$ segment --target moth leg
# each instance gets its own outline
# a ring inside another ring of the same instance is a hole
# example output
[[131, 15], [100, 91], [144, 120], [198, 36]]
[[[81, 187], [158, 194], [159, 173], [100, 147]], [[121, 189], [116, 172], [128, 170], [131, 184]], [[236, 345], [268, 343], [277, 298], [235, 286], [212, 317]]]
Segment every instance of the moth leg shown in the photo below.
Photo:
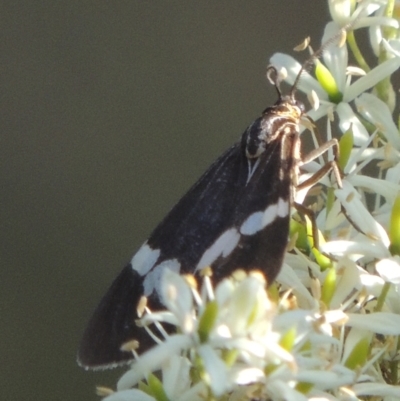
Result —
[[352, 219], [348, 214], [346, 210], [342, 204], [341, 207], [341, 211], [350, 224], [353, 226], [355, 230], [364, 235], [367, 236], [367, 233], [364, 232]]
[[[332, 149], [334, 154], [334, 160], [327, 162], [323, 167], [302, 183], [297, 185], [296, 189], [302, 189], [311, 186], [315, 185], [319, 180], [332, 171], [335, 177], [336, 182], [339, 188], [342, 188], [342, 179], [341, 181], [342, 174], [338, 166], [337, 161], [339, 157], [339, 144], [336, 138], [326, 142], [320, 146], [309, 153], [300, 161], [299, 166], [303, 165], [309, 162], [314, 160], [328, 151], [326, 150]], [[342, 204], [341, 211], [353, 227], [358, 231], [363, 234], [365, 234], [360, 228], [350, 217], [347, 213], [345, 209]], [[314, 229], [315, 228], [313, 225], [313, 235], [315, 234]], [[308, 216], [312, 222], [313, 222], [311, 216]]]
[[302, 159], [299, 163], [299, 167], [312, 161], [324, 154], [330, 149], [333, 149], [334, 159], [331, 161], [326, 162], [324, 166], [316, 172], [309, 178], [302, 183], [297, 186], [298, 189], [302, 189], [315, 184], [328, 173], [333, 172], [337, 185], [341, 188], [342, 186], [341, 173], [338, 166], [337, 161], [339, 158], [339, 144], [337, 139], [332, 139], [326, 142], [306, 155]]
[[339, 157], [339, 144], [336, 138], [334, 138], [320, 145], [315, 149], [310, 152], [302, 158], [301, 163], [301, 164], [305, 164], [309, 162], [314, 160], [323, 154], [327, 152], [327, 150], [332, 149], [334, 153], [334, 158], [336, 161]]
[[335, 160], [328, 162], [320, 169], [316, 172], [310, 177], [301, 183], [297, 185], [296, 189], [299, 190], [312, 186], [316, 184], [326, 175], [332, 171], [335, 176], [336, 182], [340, 189], [342, 187], [342, 183], [340, 171], [337, 164]]
[[[333, 139], [327, 142], [326, 142], [306, 155], [299, 163], [299, 166], [306, 164], [325, 154], [329, 149], [333, 149], [334, 160], [328, 161], [317, 171], [310, 177], [300, 184], [297, 185], [296, 190], [300, 190], [317, 184], [323, 177], [331, 172], [334, 174], [336, 182], [340, 189], [342, 185], [341, 173], [337, 163], [339, 156], [339, 145], [337, 139]], [[318, 230], [314, 211], [304, 205], [294, 202], [294, 206], [300, 214], [307, 216], [310, 219], [312, 227], [312, 232], [314, 247], [318, 249], [319, 247], [319, 241]]]
[[293, 205], [300, 215], [307, 216], [309, 219], [311, 223], [312, 229], [313, 242], [313, 246], [318, 249], [319, 245], [319, 241], [318, 230], [316, 222], [316, 219], [314, 211], [306, 206], [296, 202], [294, 202]]

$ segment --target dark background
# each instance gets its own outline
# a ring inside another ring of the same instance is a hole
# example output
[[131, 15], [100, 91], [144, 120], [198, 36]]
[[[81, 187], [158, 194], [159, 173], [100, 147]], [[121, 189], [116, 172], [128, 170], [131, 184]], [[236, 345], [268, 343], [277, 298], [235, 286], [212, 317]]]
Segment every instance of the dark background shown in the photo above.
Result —
[[154, 1], [67, 1], [1, 2], [0, 7], [0, 117], [1, 214], [0, 371], [0, 398], [7, 401], [32, 399], [55, 400], [95, 400], [94, 384], [114, 385], [122, 370], [103, 373], [85, 372], [75, 364], [75, 353], [83, 329], [94, 307], [112, 280], [163, 216], [213, 160], [243, 132], [246, 127], [268, 105], [276, 101], [274, 89], [266, 83], [265, 72], [269, 57], [276, 51], [288, 52], [309, 34], [318, 48], [324, 24], [328, 19], [326, 2], [313, 0], [168, 2]]

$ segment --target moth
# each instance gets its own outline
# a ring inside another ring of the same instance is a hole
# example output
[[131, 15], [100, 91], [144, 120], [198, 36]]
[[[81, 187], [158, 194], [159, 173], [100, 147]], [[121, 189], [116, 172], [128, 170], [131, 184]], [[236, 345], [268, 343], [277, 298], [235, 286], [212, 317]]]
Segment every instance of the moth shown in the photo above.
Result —
[[[156, 228], [115, 280], [99, 304], [88, 324], [78, 352], [78, 363], [85, 368], [99, 369], [114, 367], [133, 360], [132, 353], [121, 350], [123, 344], [133, 339], [139, 342], [139, 353], [154, 344], [146, 331], [134, 323], [139, 317], [140, 303], [144, 296], [152, 310], [164, 309], [159, 296], [160, 278], [165, 268], [184, 274], [198, 274], [204, 267], [211, 267], [214, 284], [239, 268], [248, 271], [256, 269], [264, 273], [269, 284], [273, 282], [280, 271], [288, 239], [290, 217], [300, 166], [305, 161], [300, 158], [300, 121], [305, 112], [304, 105], [295, 99], [295, 84], [287, 97], [281, 94], [278, 83], [277, 72], [274, 67], [269, 67], [267, 75], [278, 91], [278, 101], [263, 111], [261, 115], [245, 130], [240, 139], [218, 158], [173, 208]], [[329, 164], [314, 176], [318, 179], [332, 169], [333, 165]], [[334, 144], [328, 142], [307, 160], [314, 158]]]

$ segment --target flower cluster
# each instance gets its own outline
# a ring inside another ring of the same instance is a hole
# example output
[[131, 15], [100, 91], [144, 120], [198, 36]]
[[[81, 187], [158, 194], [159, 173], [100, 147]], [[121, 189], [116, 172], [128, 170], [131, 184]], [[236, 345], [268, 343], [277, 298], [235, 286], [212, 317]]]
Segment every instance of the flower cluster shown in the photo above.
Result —
[[[119, 381], [116, 391], [106, 397], [106, 401], [161, 400], [187, 401], [206, 400], [360, 400], [369, 399], [391, 401], [400, 399], [400, 136], [393, 114], [397, 99], [389, 77], [400, 67], [399, 5], [393, 0], [328, 0], [332, 21], [327, 24], [322, 40], [323, 48], [321, 60], [315, 59], [315, 75], [304, 70], [296, 88], [311, 97], [313, 108], [306, 114], [314, 121], [326, 119], [326, 139], [338, 138], [340, 147], [339, 166], [343, 174], [341, 187], [325, 176], [321, 181], [324, 190], [314, 191], [319, 241], [318, 251], [308, 239], [313, 228], [293, 222], [291, 246], [276, 284], [266, 289], [262, 275], [255, 272], [248, 275], [240, 272], [224, 280], [213, 289], [210, 279], [206, 274], [198, 291], [191, 281], [170, 271], [165, 272], [162, 282], [163, 299], [168, 310], [160, 313], [149, 313], [142, 319], [144, 324], [167, 322], [177, 326], [179, 334], [167, 335], [163, 341], [139, 357]], [[292, 57], [276, 53], [270, 61], [292, 86], [302, 66]], [[366, 33], [369, 38], [376, 65], [368, 66], [355, 38]], [[324, 165], [323, 159], [304, 164], [300, 180], [304, 181]], [[337, 44], [338, 32], [345, 28], [347, 44]], [[301, 202], [306, 192], [299, 191], [297, 200]], [[349, 52], [357, 65], [349, 66]], [[371, 175], [362, 175], [367, 166]]]

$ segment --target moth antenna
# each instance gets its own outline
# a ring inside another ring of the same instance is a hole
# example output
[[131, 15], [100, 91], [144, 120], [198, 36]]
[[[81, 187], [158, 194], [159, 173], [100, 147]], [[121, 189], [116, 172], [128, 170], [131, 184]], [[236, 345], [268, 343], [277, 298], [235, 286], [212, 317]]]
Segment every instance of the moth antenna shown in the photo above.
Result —
[[333, 36], [324, 43], [322, 44], [320, 48], [316, 51], [305, 61], [296, 77], [294, 82], [290, 91], [290, 98], [294, 99], [298, 84], [300, 80], [303, 73], [309, 71], [313, 65], [315, 61], [321, 57], [326, 48], [335, 42], [339, 41], [340, 46], [344, 45], [346, 37], [347, 32], [351, 30], [358, 19], [358, 17], [351, 22], [347, 24], [338, 31], [338, 33]]
[[274, 66], [270, 65], [267, 67], [266, 76], [268, 80], [275, 88], [277, 92], [279, 100], [280, 99], [282, 98], [282, 94], [280, 89], [280, 85], [279, 74], [277, 70]]

